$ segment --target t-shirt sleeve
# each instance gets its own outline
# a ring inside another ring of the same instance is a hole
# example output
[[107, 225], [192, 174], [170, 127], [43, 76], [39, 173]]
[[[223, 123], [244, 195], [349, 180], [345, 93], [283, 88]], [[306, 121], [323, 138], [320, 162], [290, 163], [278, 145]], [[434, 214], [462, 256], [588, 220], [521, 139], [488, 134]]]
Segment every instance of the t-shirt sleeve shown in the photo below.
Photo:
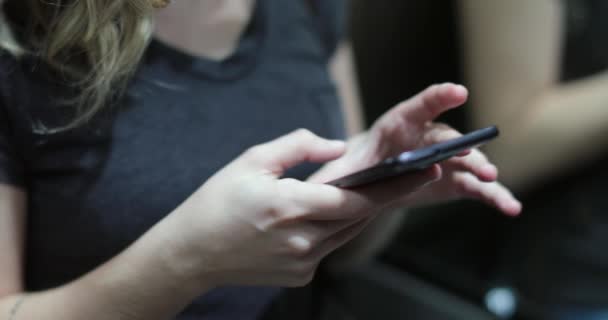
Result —
[[[25, 182], [24, 173], [23, 158], [19, 156], [17, 140], [15, 136], [9, 111], [10, 103], [7, 98], [8, 84], [9, 78], [7, 75], [8, 72], [6, 63], [0, 63], [0, 183], [9, 184], [19, 186], [23, 186]], [[5, 59], [2, 55], [0, 52], [0, 59]]]
[[320, 30], [323, 43], [329, 55], [333, 54], [338, 45], [346, 35], [347, 25], [347, 0], [307, 0], [310, 4], [313, 12], [318, 20]]

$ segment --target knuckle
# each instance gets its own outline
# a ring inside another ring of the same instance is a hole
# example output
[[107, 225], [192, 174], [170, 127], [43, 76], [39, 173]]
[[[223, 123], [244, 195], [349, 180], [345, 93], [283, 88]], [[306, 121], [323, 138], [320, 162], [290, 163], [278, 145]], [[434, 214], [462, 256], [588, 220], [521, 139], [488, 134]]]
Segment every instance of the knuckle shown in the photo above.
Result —
[[294, 131], [294, 135], [298, 138], [304, 141], [308, 141], [312, 140], [316, 137], [313, 132], [307, 129], [303, 128], [300, 128]]
[[376, 129], [378, 133], [381, 137], [390, 137], [398, 134], [402, 127], [401, 128], [402, 123], [399, 121], [387, 121], [377, 128]]
[[273, 201], [278, 209], [282, 211], [285, 218], [294, 219], [306, 215], [307, 211], [300, 205], [298, 205], [297, 196], [293, 193], [296, 192], [293, 187], [300, 182], [298, 180], [290, 178], [280, 179], [278, 187], [275, 192], [271, 197], [275, 199]]
[[471, 166], [470, 162], [470, 158], [469, 156], [466, 156], [462, 157], [454, 157], [445, 162], [445, 167], [448, 167], [448, 165], [457, 169], [458, 170], [469, 170], [470, 166]]
[[274, 197], [277, 199], [281, 199], [287, 202], [294, 198], [294, 193], [297, 186], [298, 180], [291, 178], [282, 178], [277, 181]]
[[306, 136], [310, 136], [314, 134], [308, 129], [304, 128], [299, 128], [294, 131], [295, 133], [296, 134]]
[[443, 122], [437, 121], [436, 122], [432, 122], [432, 126], [435, 128], [444, 130], [448, 130], [457, 131], [454, 129], [449, 125]]
[[301, 182], [298, 180], [294, 178], [283, 178], [278, 181], [278, 182], [280, 186], [279, 191], [291, 191], [291, 189]]
[[[308, 211], [298, 206], [289, 203], [285, 204], [284, 201], [274, 201], [274, 204], [270, 205], [266, 208], [265, 215], [266, 221], [270, 221], [272, 226], [277, 227], [293, 226], [296, 225], [305, 219], [304, 217], [308, 214]], [[297, 250], [305, 250], [306, 248], [304, 241], [311, 241], [301, 236], [301, 240], [291, 240], [292, 238], [285, 240], [287, 250], [290, 252]], [[300, 256], [299, 252], [294, 252], [294, 256]]]
[[282, 220], [283, 216], [283, 212], [278, 206], [274, 205], [269, 205], [265, 212], [266, 219], [273, 222], [273, 225]]
[[335, 210], [344, 210], [353, 200], [354, 196], [348, 197], [344, 191], [332, 186], [326, 185], [320, 185], [316, 188], [324, 194], [322, 198], [317, 205], [322, 210], [332, 211]]
[[439, 103], [440, 103], [440, 97], [442, 92], [441, 91], [442, 85], [438, 84], [434, 84], [429, 88], [429, 92], [428, 99], [429, 97], [429, 102], [435, 105]]
[[457, 138], [461, 136], [462, 136], [462, 134], [455, 130], [450, 128], [441, 128], [442, 132], [439, 134], [439, 138], [441, 141], [446, 140]]
[[463, 194], [472, 193], [473, 191], [468, 180], [465, 175], [461, 174], [454, 174], [453, 181], [455, 185], [456, 192], [459, 194]]
[[312, 252], [313, 248], [313, 241], [302, 236], [293, 236], [288, 239], [287, 244], [288, 249], [289, 247], [289, 252], [291, 256], [298, 258], [303, 258], [307, 256]]
[[272, 221], [274, 225], [278, 224], [284, 221], [289, 218], [290, 214], [289, 213], [289, 208], [281, 198], [272, 199], [266, 208], [265, 213], [267, 220]]
[[255, 161], [258, 160], [262, 159], [267, 150], [265, 145], [259, 144], [261, 145], [256, 145], [248, 148], [244, 153], [244, 155], [247, 159]]

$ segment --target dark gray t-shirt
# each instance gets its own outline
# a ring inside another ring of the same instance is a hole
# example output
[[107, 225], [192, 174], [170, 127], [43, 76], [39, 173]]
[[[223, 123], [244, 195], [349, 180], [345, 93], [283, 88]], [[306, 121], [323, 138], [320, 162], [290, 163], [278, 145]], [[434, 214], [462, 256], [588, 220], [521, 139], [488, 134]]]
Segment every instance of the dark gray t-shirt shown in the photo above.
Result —
[[[326, 64], [339, 38], [342, 12], [341, 0], [319, 1], [314, 10], [304, 1], [259, 0], [252, 19], [235, 53], [223, 61], [217, 62], [190, 56], [157, 41], [152, 42], [126, 96], [114, 109], [102, 113], [86, 126], [67, 132], [54, 133], [48, 129], [65, 122], [71, 112], [56, 107], [57, 97], [66, 96], [67, 90], [60, 78], [52, 75], [44, 64], [27, 58], [18, 61], [6, 53], [0, 54], [0, 182], [21, 186], [29, 192], [25, 281], [27, 290], [41, 290], [58, 286], [75, 279], [116, 255], [182, 202], [212, 175], [250, 146], [273, 139], [297, 128], [307, 128], [324, 137], [343, 138], [344, 129], [336, 92], [327, 72]], [[279, 288], [231, 287], [217, 289], [194, 301], [178, 319], [256, 319], [279, 292]], [[306, 164], [291, 171], [290, 176], [305, 178], [317, 167]]]

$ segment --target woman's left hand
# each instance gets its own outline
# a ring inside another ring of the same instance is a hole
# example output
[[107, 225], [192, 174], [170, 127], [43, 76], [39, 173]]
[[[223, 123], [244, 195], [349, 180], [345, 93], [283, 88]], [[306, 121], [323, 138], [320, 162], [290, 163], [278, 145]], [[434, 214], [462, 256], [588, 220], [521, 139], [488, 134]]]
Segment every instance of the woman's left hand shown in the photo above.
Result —
[[[314, 182], [325, 182], [373, 165], [388, 157], [394, 156], [406, 150], [410, 150], [457, 137], [462, 134], [444, 124], [433, 122], [443, 112], [462, 105], [466, 101], [468, 94], [463, 86], [447, 83], [432, 86], [412, 98], [401, 103], [387, 112], [375, 122], [370, 130], [354, 137], [348, 143], [348, 150], [344, 156], [326, 165], [308, 180]], [[416, 206], [466, 198], [477, 199], [492, 205], [507, 215], [516, 216], [521, 210], [521, 203], [515, 199], [511, 192], [497, 181], [497, 168], [477, 149], [473, 149], [443, 162], [438, 166], [442, 171], [441, 179], [411, 194], [407, 195], [392, 205], [401, 206]], [[406, 174], [398, 179], [409, 179]]]

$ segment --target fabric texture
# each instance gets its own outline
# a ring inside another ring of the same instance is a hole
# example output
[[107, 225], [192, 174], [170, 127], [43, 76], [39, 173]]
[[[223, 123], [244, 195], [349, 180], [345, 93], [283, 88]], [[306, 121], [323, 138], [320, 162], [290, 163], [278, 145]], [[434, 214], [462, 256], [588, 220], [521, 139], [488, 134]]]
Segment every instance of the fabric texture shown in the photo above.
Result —
[[[125, 96], [116, 107], [102, 112], [85, 126], [67, 132], [56, 132], [52, 129], [66, 123], [74, 115], [73, 110], [60, 104], [61, 98], [71, 96], [66, 84], [42, 63], [31, 58], [17, 60], [6, 53], [0, 54], [0, 182], [20, 186], [28, 191], [28, 208], [25, 283], [28, 290], [36, 291], [55, 287], [80, 277], [119, 253], [175, 208], [216, 172], [250, 146], [268, 141], [299, 128], [307, 128], [321, 136], [331, 138], [344, 138], [343, 121], [335, 88], [327, 71], [328, 60], [341, 34], [341, 1], [323, 1], [315, 14], [305, 1], [258, 0], [252, 19], [234, 53], [220, 62], [191, 56], [156, 40], [152, 41], [143, 62]], [[281, 292], [279, 288], [244, 287], [217, 288], [193, 302], [177, 319], [256, 319]], [[305, 164], [288, 171], [288, 176], [304, 179], [319, 165]]]

